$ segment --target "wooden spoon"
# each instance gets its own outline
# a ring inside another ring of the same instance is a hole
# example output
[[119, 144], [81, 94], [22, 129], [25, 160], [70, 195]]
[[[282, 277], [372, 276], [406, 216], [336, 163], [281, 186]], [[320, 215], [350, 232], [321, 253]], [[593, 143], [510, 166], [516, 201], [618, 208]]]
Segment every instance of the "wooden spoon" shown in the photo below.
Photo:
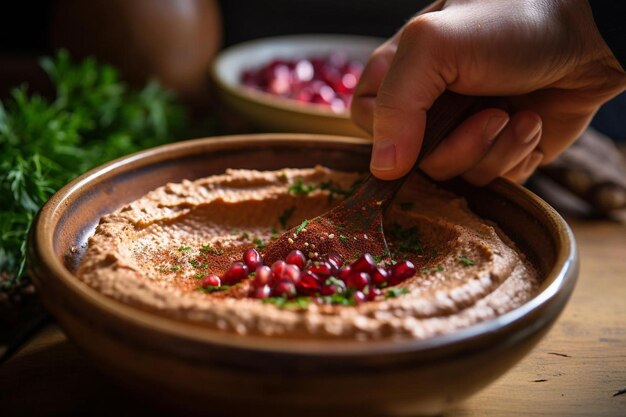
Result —
[[[294, 249], [300, 249], [313, 260], [334, 253], [347, 260], [364, 253], [369, 253], [375, 257], [388, 258], [389, 252], [383, 230], [383, 213], [406, 180], [409, 175], [390, 181], [381, 180], [369, 174], [354, 193], [328, 212], [313, 219], [309, 219], [285, 233], [267, 247], [264, 253], [265, 263], [271, 263], [279, 259], [283, 259]], [[488, 99], [465, 96], [446, 91], [434, 104], [427, 114], [427, 123], [421, 151], [416, 161], [416, 165], [437, 146], [451, 131], [470, 115], [488, 106]]]

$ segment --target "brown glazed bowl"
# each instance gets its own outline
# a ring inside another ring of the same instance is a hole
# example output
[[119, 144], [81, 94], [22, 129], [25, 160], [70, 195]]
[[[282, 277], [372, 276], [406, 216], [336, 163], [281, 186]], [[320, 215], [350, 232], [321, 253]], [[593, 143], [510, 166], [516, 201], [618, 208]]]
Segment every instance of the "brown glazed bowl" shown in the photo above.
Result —
[[41, 298], [70, 339], [103, 370], [150, 401], [198, 411], [237, 415], [267, 413], [282, 415], [430, 415], [440, 413], [498, 378], [532, 349], [558, 317], [573, 290], [578, 272], [578, 257], [572, 233], [561, 217], [547, 204], [523, 188], [501, 179], [482, 189], [458, 181], [443, 185], [466, 197], [475, 212], [498, 223], [537, 266], [544, 280], [537, 295], [524, 305], [497, 318], [445, 335], [423, 340], [365, 342], [349, 341], [304, 341], [241, 336], [208, 329], [200, 325], [163, 317], [108, 298], [79, 281], [73, 273], [81, 256], [81, 248], [103, 214], [108, 213], [166, 183], [222, 173], [226, 168], [278, 169], [285, 167], [309, 167], [318, 164], [344, 170], [367, 170], [370, 149], [368, 140], [333, 136], [285, 134], [265, 134], [201, 139], [163, 146], [125, 157], [84, 174], [60, 190], [42, 209], [32, 229], [29, 244], [29, 271]]

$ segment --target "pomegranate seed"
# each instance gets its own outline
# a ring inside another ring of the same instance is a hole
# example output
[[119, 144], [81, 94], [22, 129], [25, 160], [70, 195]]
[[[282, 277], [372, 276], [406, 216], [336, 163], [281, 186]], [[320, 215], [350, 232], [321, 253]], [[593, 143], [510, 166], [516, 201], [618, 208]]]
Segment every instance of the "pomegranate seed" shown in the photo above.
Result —
[[263, 259], [257, 250], [253, 248], [246, 250], [243, 256], [243, 261], [250, 270], [255, 270], [262, 265]]
[[277, 260], [272, 264], [271, 269], [272, 273], [278, 277], [282, 277], [286, 265], [285, 261], [281, 260]]
[[356, 303], [354, 304], [360, 304], [366, 301], [366, 297], [364, 293], [360, 291], [355, 291], [352, 296], [352, 300]]
[[215, 274], [211, 274], [211, 275], [204, 277], [201, 282], [201, 286], [204, 287], [209, 287], [209, 286], [213, 287], [217, 287], [221, 286], [221, 282], [220, 278], [216, 275]]
[[321, 294], [325, 296], [333, 295], [334, 294], [338, 292], [338, 287], [335, 285], [324, 285], [321, 289]]
[[365, 272], [352, 272], [348, 277], [346, 284], [350, 287], [352, 287], [358, 290], [363, 290], [370, 282], [370, 275]]
[[285, 259], [286, 264], [296, 265], [301, 269], [303, 269], [306, 263], [306, 258], [304, 254], [299, 250], [294, 250], [289, 253]]
[[252, 293], [253, 298], [260, 299], [264, 299], [270, 296], [271, 292], [270, 286], [266, 285], [262, 285], [262, 286], [254, 288], [253, 292]]
[[376, 263], [372, 256], [368, 253], [364, 253], [355, 261], [351, 265], [352, 271], [361, 272], [372, 273], [376, 267]]
[[382, 292], [380, 289], [373, 287], [368, 287], [366, 293], [365, 291], [366, 299], [367, 301], [371, 301], [382, 294]]
[[333, 263], [335, 264], [337, 268], [341, 268], [343, 265], [343, 261], [341, 257], [338, 254], [332, 253], [328, 255], [328, 261]]
[[272, 291], [272, 295], [276, 296], [281, 297], [291, 298], [295, 296], [297, 292], [294, 283], [287, 281], [280, 281], [273, 287]]
[[307, 295], [310, 295], [320, 290], [320, 281], [319, 277], [314, 274], [313, 272], [309, 271], [305, 271], [300, 275], [300, 280], [296, 288], [301, 292]]
[[377, 285], [381, 285], [388, 282], [389, 278], [389, 272], [385, 269], [381, 267], [377, 267], [374, 271], [371, 276], [372, 280], [373, 283]]
[[352, 267], [348, 265], [346, 266], [345, 266], [339, 271], [338, 276], [342, 281], [346, 282], [349, 276], [352, 272]]
[[260, 287], [268, 285], [271, 283], [272, 273], [270, 267], [264, 265], [260, 265], [262, 266], [257, 267], [255, 275], [253, 282], [253, 287]]
[[241, 281], [247, 277], [249, 272], [248, 267], [244, 263], [240, 262], [234, 262], [227, 271], [223, 274], [222, 279], [223, 283], [227, 285], [233, 285]]
[[309, 272], [310, 271], [318, 276], [323, 279], [325, 279], [331, 276], [332, 274], [332, 267], [329, 263], [325, 262], [321, 262], [317, 264], [315, 264], [309, 268]]
[[300, 281], [300, 277], [301, 273], [300, 269], [295, 265], [293, 265], [289, 264], [285, 266], [282, 276], [279, 277], [283, 279], [293, 283], [296, 284]]
[[310, 61], [305, 59], [297, 62], [294, 69], [294, 75], [296, 80], [303, 81], [309, 81], [313, 79], [314, 73], [314, 68]]
[[391, 280], [390, 278], [391, 283], [396, 284], [414, 275], [415, 273], [415, 267], [413, 263], [407, 260], [403, 260], [394, 265], [391, 270]]

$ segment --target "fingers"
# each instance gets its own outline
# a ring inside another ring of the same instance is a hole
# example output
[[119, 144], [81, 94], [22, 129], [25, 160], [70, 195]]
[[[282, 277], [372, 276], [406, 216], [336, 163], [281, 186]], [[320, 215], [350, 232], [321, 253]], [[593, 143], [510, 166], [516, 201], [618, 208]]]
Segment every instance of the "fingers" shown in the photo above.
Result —
[[538, 167], [544, 159], [544, 154], [539, 150], [534, 150], [512, 169], [503, 175], [506, 178], [514, 182], [518, 183], [522, 183], [526, 181], [533, 173]]
[[481, 161], [492, 146], [498, 135], [507, 125], [509, 121], [509, 117], [507, 113], [499, 109], [487, 109], [471, 116], [460, 125], [429, 155], [420, 163], [420, 168], [432, 178], [438, 180], [444, 180], [460, 175], [469, 170]]
[[498, 137], [482, 159], [462, 175], [465, 180], [476, 185], [484, 185], [510, 171], [529, 155], [537, 146], [541, 138], [542, 130], [541, 118], [533, 112], [525, 111], [516, 114], [512, 117], [510, 122]]
[[[395, 54], [376, 96], [373, 114], [373, 135], [374, 143], [370, 168], [373, 174], [379, 178], [389, 180], [398, 178], [408, 173], [415, 163], [421, 146], [426, 120], [426, 112], [447, 86], [446, 77], [440, 70], [447, 67], [446, 60], [440, 52], [447, 50], [438, 39], [437, 29], [431, 19], [424, 19], [439, 12], [419, 16], [404, 28]], [[454, 74], [447, 75], [454, 79]]]
[[373, 119], [376, 95], [387, 73], [397, 49], [397, 45], [393, 37], [374, 51], [363, 71], [358, 85], [353, 96], [351, 107], [351, 118], [356, 124], [370, 134], [373, 132]]
[[[485, 185], [497, 177], [505, 175], [518, 181], [525, 180], [541, 161], [537, 155], [542, 153], [536, 149], [541, 139], [542, 127], [541, 117], [532, 112], [524, 111], [514, 114], [510, 120], [506, 113], [498, 109], [486, 109], [470, 117], [458, 127], [420, 164], [420, 168], [432, 178], [438, 180], [443, 180], [462, 175], [465, 180], [476, 185]], [[533, 158], [528, 158], [534, 153]]]

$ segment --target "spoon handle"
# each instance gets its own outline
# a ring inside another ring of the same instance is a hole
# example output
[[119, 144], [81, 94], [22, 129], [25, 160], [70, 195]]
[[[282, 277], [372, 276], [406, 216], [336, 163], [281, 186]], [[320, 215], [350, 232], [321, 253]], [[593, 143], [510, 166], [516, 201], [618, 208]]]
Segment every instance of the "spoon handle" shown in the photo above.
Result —
[[[440, 144], [442, 140], [469, 116], [483, 109], [494, 107], [503, 108], [502, 103], [495, 98], [468, 96], [446, 91], [437, 99], [427, 113], [427, 121], [421, 150], [416, 161], [416, 166]], [[384, 208], [402, 185], [408, 176], [389, 181], [381, 180], [370, 174], [358, 188], [353, 196], [354, 198], [381, 201]]]

